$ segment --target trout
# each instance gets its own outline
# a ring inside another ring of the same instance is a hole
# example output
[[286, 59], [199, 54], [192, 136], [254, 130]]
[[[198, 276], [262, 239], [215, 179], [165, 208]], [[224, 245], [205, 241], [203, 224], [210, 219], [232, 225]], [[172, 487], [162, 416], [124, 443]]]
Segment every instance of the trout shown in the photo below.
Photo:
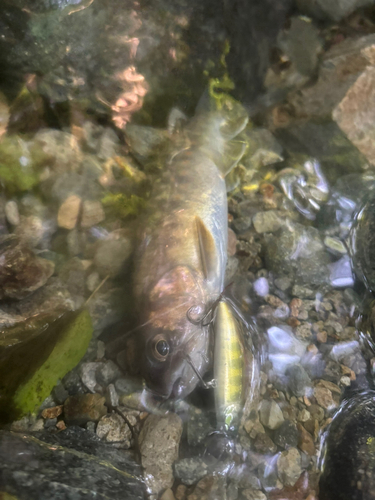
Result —
[[244, 153], [246, 144], [240, 135], [248, 121], [247, 114], [240, 104], [233, 100], [227, 99], [220, 108], [213, 111], [199, 111], [183, 131], [183, 147], [180, 138], [160, 178], [154, 183], [135, 261], [134, 291], [141, 329], [140, 336], [143, 354], [141, 368], [149, 393], [163, 400], [183, 398], [192, 391], [208, 369], [210, 360], [210, 332], [206, 320], [213, 305], [218, 299], [223, 288], [227, 254], [227, 240], [228, 224], [225, 176], [238, 162]]

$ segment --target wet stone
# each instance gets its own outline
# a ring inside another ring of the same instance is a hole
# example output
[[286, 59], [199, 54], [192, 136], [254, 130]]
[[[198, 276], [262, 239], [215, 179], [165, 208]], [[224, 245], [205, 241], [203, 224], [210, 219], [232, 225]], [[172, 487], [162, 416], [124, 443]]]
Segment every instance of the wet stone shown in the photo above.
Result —
[[69, 425], [82, 425], [90, 421], [96, 422], [107, 413], [107, 409], [104, 405], [106, 399], [99, 394], [81, 394], [83, 395], [71, 396], [64, 402], [64, 418]]
[[119, 404], [119, 397], [113, 384], [109, 384], [105, 392], [106, 402], [107, 406], [112, 407], [117, 407]]
[[272, 454], [276, 453], [277, 449], [276, 445], [274, 443], [270, 437], [265, 433], [258, 433], [254, 441], [253, 445], [254, 449], [257, 453], [264, 454]]
[[273, 210], [263, 212], [259, 212], [254, 216], [253, 221], [254, 227], [257, 233], [264, 233], [268, 232], [272, 233], [277, 231], [284, 223], [280, 216], [278, 212]]
[[265, 400], [261, 402], [260, 413], [260, 420], [262, 424], [266, 427], [270, 429], [276, 429], [283, 423], [284, 419], [282, 412], [278, 404], [274, 401], [269, 401]]
[[97, 362], [89, 362], [87, 363], [82, 363], [79, 368], [80, 376], [82, 382], [85, 386], [90, 392], [95, 392], [96, 389], [100, 388], [96, 376], [97, 371], [99, 368], [101, 363]]
[[281, 453], [277, 461], [278, 472], [278, 476], [281, 482], [285, 485], [289, 486], [293, 486], [301, 475], [301, 459], [300, 454], [296, 448], [292, 448], [288, 450]]
[[97, 249], [94, 256], [94, 263], [101, 277], [104, 278], [109, 275], [109, 276], [113, 277], [119, 274], [123, 269], [130, 257], [132, 250], [132, 243], [129, 238], [118, 235], [109, 235], [107, 239], [99, 242]]
[[172, 487], [174, 480], [172, 466], [178, 457], [179, 444], [182, 432], [182, 420], [175, 414], [171, 413], [166, 416], [149, 415], [146, 420], [139, 436], [139, 445], [146, 486], [157, 495], [163, 489]]
[[63, 202], [59, 209], [57, 217], [57, 222], [59, 227], [71, 230], [76, 226], [78, 219], [81, 207], [81, 198], [75, 195], [71, 195]]
[[204, 477], [208, 472], [207, 464], [202, 459], [198, 457], [188, 458], [180, 460], [174, 463], [174, 467], [175, 477], [179, 479], [182, 483], [189, 486], [194, 484]]
[[284, 449], [293, 448], [297, 447], [298, 441], [298, 432], [297, 428], [295, 424], [289, 420], [285, 420], [278, 429], [275, 430], [274, 435], [274, 443]]
[[[63, 498], [67, 500], [84, 500], [95, 497], [110, 498], [114, 500], [120, 500], [124, 498], [131, 500], [144, 500], [144, 486], [140, 478], [141, 471], [132, 458], [124, 450], [118, 451], [101, 442], [95, 435], [77, 427], [73, 427], [59, 432], [42, 431], [37, 433], [33, 436], [22, 434], [0, 431], [0, 467], [2, 472], [1, 489], [7, 491], [12, 491], [16, 498], [26, 498], [30, 500], [49, 500], [53, 498]], [[38, 473], [32, 465], [37, 463]]]
[[288, 387], [291, 392], [297, 397], [304, 396], [307, 389], [311, 384], [310, 378], [302, 366], [297, 364], [298, 365], [294, 365], [287, 369], [286, 374], [289, 377], [288, 382]]
[[85, 228], [89, 228], [103, 221], [105, 218], [104, 210], [100, 201], [85, 200], [83, 203], [82, 208], [81, 227]]
[[[96, 434], [102, 439], [108, 442], [119, 443], [122, 448], [128, 449], [131, 445], [131, 438], [132, 436], [131, 431], [127, 424], [121, 416], [116, 413], [113, 413], [108, 415], [103, 416], [99, 421], [96, 428]], [[125, 414], [130, 423], [135, 426], [137, 422], [136, 418], [129, 412], [125, 413]]]
[[115, 388], [119, 395], [127, 395], [137, 391], [142, 390], [143, 386], [141, 381], [138, 379], [124, 378], [120, 378], [115, 381]]
[[51, 261], [37, 257], [32, 250], [24, 244], [15, 236], [4, 236], [0, 238], [0, 253], [1, 257], [0, 266], [0, 299], [7, 298], [20, 300], [26, 297], [44, 285], [52, 275], [55, 267]]
[[298, 446], [300, 450], [309, 455], [312, 456], [316, 455], [316, 451], [313, 438], [309, 432], [300, 424], [298, 424], [298, 429], [299, 435], [298, 442]]
[[324, 387], [315, 387], [314, 390], [314, 396], [318, 404], [322, 407], [326, 409], [331, 409], [336, 406], [336, 404], [333, 399], [332, 396], [332, 392], [328, 389]]
[[241, 494], [246, 500], [267, 500], [267, 498], [265, 494], [260, 490], [258, 490], [246, 489], [242, 491]]

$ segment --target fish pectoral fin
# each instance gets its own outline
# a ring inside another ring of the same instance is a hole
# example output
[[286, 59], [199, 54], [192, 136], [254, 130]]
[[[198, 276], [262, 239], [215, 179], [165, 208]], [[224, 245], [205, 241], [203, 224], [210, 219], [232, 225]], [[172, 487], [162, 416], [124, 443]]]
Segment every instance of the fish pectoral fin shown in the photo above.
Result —
[[210, 280], [215, 278], [217, 270], [217, 252], [214, 239], [211, 233], [205, 224], [200, 217], [195, 217], [198, 239], [198, 250], [201, 262], [203, 273], [206, 280]]
[[244, 135], [240, 134], [240, 135], [230, 141], [226, 142], [221, 150], [214, 150], [210, 155], [221, 174], [222, 178], [225, 178], [233, 169], [239, 162], [245, 153], [247, 146], [247, 141]]

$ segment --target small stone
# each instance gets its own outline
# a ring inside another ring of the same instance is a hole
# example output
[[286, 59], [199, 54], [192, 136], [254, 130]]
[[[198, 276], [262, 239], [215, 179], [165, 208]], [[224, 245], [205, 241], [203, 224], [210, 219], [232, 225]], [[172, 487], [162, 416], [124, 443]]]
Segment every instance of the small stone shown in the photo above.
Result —
[[20, 218], [18, 208], [18, 206], [16, 202], [11, 200], [12, 201], [8, 201], [5, 205], [5, 213], [7, 220], [10, 225], [17, 226], [20, 222]]
[[346, 376], [342, 376], [340, 380], [340, 384], [346, 387], [348, 387], [352, 384], [351, 383], [350, 377]]
[[71, 195], [63, 202], [59, 209], [57, 218], [58, 226], [67, 229], [72, 229], [76, 226], [78, 219], [80, 211], [81, 203], [81, 198], [75, 195]]
[[273, 442], [269, 436], [265, 433], [259, 433], [256, 437], [253, 444], [255, 451], [258, 453], [267, 455], [268, 454], [272, 454], [276, 453], [277, 449], [276, 445]]
[[323, 409], [321, 406], [314, 404], [313, 404], [309, 407], [309, 411], [312, 417], [312, 418], [316, 419], [320, 422], [322, 422], [325, 414]]
[[272, 233], [277, 231], [284, 223], [280, 217], [278, 211], [272, 210], [262, 212], [258, 212], [253, 218], [253, 224], [256, 231], [261, 234], [267, 232]]
[[297, 428], [295, 424], [289, 420], [285, 420], [278, 429], [275, 430], [274, 437], [274, 443], [282, 448], [286, 449], [291, 448], [295, 448], [298, 443], [298, 432]]
[[178, 485], [175, 492], [175, 496], [176, 500], [185, 500], [186, 496], [187, 487], [186, 486], [181, 484], [182, 485]]
[[340, 255], [344, 255], [348, 252], [345, 246], [342, 241], [338, 238], [327, 236], [324, 240], [324, 243], [328, 249], [332, 251], [334, 253]]
[[63, 406], [61, 405], [50, 408], [47, 408], [42, 411], [41, 416], [45, 419], [52, 419], [56, 418], [62, 414], [63, 410]]
[[288, 450], [281, 453], [277, 461], [278, 472], [278, 476], [281, 482], [285, 485], [289, 486], [293, 486], [299, 478], [302, 472], [301, 467], [301, 459], [300, 454], [296, 448], [292, 448]]
[[101, 363], [97, 362], [89, 362], [87, 363], [82, 363], [80, 366], [80, 375], [82, 382], [87, 388], [89, 391], [93, 392], [100, 388], [96, 378], [96, 373]]
[[315, 387], [314, 390], [314, 396], [318, 404], [322, 407], [326, 409], [330, 409], [336, 407], [336, 403], [334, 401], [332, 397], [332, 392], [328, 389], [324, 387]]
[[[116, 413], [111, 413], [113, 414], [104, 415], [99, 421], [96, 428], [96, 433], [100, 439], [104, 439], [108, 442], [117, 443], [121, 443], [123, 447], [127, 449], [130, 448], [132, 435], [131, 431], [129, 427], [122, 417]], [[135, 417], [128, 414], [126, 416], [132, 425], [136, 425], [137, 421]]]
[[232, 225], [237, 234], [241, 233], [245, 231], [251, 227], [252, 222], [252, 218], [249, 216], [243, 216], [245, 217], [236, 218], [232, 223]]
[[267, 498], [265, 494], [260, 490], [244, 489], [241, 493], [243, 497], [247, 500], [267, 500]]
[[67, 428], [65, 422], [62, 420], [61, 420], [56, 423], [56, 428], [61, 431], [66, 429]]
[[311, 456], [317, 455], [316, 454], [316, 450], [314, 445], [314, 441], [311, 435], [301, 424], [297, 424], [299, 433], [298, 446], [303, 452]]
[[258, 296], [263, 297], [267, 296], [269, 293], [269, 286], [267, 278], [263, 277], [259, 277], [253, 284], [253, 288], [255, 292]]
[[182, 432], [182, 420], [175, 413], [171, 413], [165, 416], [153, 415], [149, 415], [146, 419], [139, 436], [139, 445], [146, 486], [156, 495], [160, 493], [163, 489], [172, 487], [174, 481], [172, 465], [178, 458], [178, 454], [179, 444]]
[[326, 343], [327, 341], [327, 332], [324, 330], [317, 332], [317, 341], [320, 343]]
[[66, 422], [70, 425], [83, 425], [90, 421], [96, 422], [108, 412], [105, 406], [105, 398], [98, 394], [82, 394], [84, 395], [71, 396], [65, 401], [64, 408], [64, 414]]
[[311, 383], [310, 379], [308, 375], [302, 366], [298, 364], [296, 364], [287, 369], [286, 374], [289, 377], [288, 382], [288, 387], [291, 392], [297, 397], [304, 396], [308, 387], [309, 387]]
[[81, 227], [88, 228], [100, 223], [105, 219], [105, 214], [101, 202], [97, 201], [85, 200], [83, 203], [82, 210]]
[[311, 417], [311, 415], [309, 411], [305, 409], [302, 409], [298, 414], [297, 419], [298, 421], [303, 422], [307, 422]]
[[260, 413], [260, 420], [263, 425], [268, 428], [273, 430], [278, 428], [282, 423], [284, 419], [282, 412], [278, 404], [274, 401], [269, 401], [265, 400], [261, 402]]
[[54, 428], [56, 426], [57, 422], [57, 418], [52, 418], [50, 419], [45, 419], [44, 428], [48, 429], [49, 428]]
[[167, 488], [161, 497], [160, 500], [175, 500], [175, 496], [174, 496], [172, 491], [169, 487], [168, 490]]
[[63, 404], [66, 399], [68, 398], [69, 394], [67, 390], [66, 390], [61, 382], [59, 382], [55, 387], [53, 390], [52, 394], [55, 401], [59, 404]]
[[281, 278], [276, 278], [274, 281], [275, 286], [280, 290], [285, 292], [286, 291], [290, 288], [292, 284], [291, 280], [287, 277], [279, 277]]
[[101, 385], [106, 386], [112, 382], [116, 379], [121, 377], [122, 373], [116, 364], [111, 360], [110, 360], [103, 363], [99, 363], [96, 372], [96, 379]]
[[205, 476], [208, 472], [206, 463], [202, 459], [198, 457], [188, 458], [180, 460], [174, 463], [174, 467], [175, 477], [185, 484], [189, 486], [194, 484]]
[[252, 427], [249, 433], [249, 434], [252, 439], [256, 438], [257, 435], [261, 433], [265, 433], [265, 430], [262, 424], [258, 421], [256, 421]]
[[109, 384], [106, 390], [105, 394], [106, 398], [107, 406], [113, 407], [117, 407], [119, 404], [119, 397], [113, 384]]
[[97, 352], [96, 356], [98, 360], [104, 358], [105, 354], [105, 343], [99, 340], [97, 343]]
[[30, 428], [30, 432], [38, 432], [44, 429], [44, 419], [42, 418], [37, 420], [36, 421]]

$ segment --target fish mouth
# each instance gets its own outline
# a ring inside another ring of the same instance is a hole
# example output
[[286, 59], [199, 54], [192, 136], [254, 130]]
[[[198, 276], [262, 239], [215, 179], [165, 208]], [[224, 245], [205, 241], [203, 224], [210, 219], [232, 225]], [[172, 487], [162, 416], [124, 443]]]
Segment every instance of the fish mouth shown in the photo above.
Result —
[[145, 409], [151, 413], [164, 414], [168, 413], [168, 403], [172, 403], [176, 400], [181, 398], [181, 394], [182, 394], [185, 388], [181, 383], [183, 377], [179, 377], [174, 383], [170, 392], [168, 393], [161, 393], [150, 388], [146, 387], [143, 391], [141, 401], [142, 399], [142, 405]]

